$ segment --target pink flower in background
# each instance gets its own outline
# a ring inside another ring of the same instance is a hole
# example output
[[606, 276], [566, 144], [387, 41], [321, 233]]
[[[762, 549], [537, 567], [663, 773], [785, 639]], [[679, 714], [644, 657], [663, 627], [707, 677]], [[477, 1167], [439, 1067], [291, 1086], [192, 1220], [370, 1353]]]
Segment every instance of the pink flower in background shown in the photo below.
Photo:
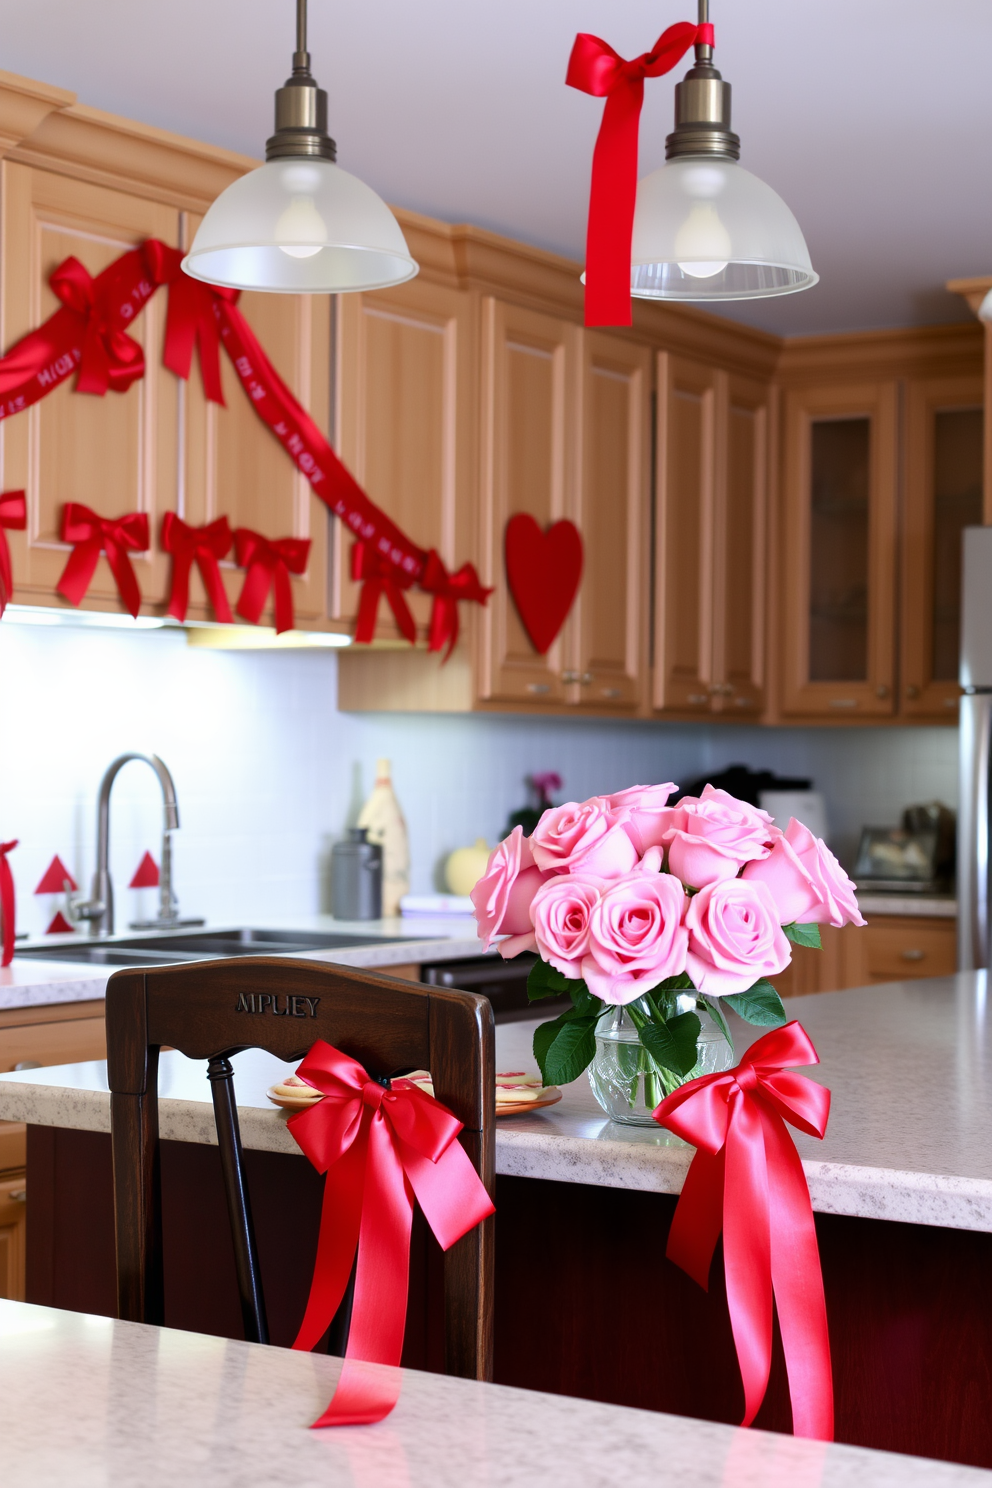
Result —
[[543, 871], [578, 871], [604, 878], [618, 877], [633, 869], [637, 856], [629, 837], [619, 826], [615, 826], [606, 799], [597, 797], [582, 803], [566, 803], [545, 812], [530, 840], [534, 861]]
[[791, 947], [780, 926], [776, 904], [768, 887], [763, 883], [734, 878], [711, 883], [690, 898], [685, 913], [685, 926], [688, 932], [687, 972], [699, 992], [718, 996], [743, 992], [760, 979], [783, 971], [791, 960]]
[[580, 979], [582, 974], [580, 963], [588, 949], [590, 918], [605, 886], [600, 880], [578, 874], [553, 875], [542, 884], [532, 902], [531, 911], [538, 953], [542, 958], [570, 979]]
[[773, 842], [780, 834], [769, 815], [739, 800], [723, 790], [707, 784], [699, 798], [685, 797], [674, 807], [672, 824], [666, 836], [669, 846], [669, 870], [687, 885], [696, 888], [736, 877], [744, 863], [767, 857]]
[[668, 831], [674, 823], [673, 808], [666, 805], [676, 787], [672, 782], [660, 785], [632, 787], [604, 798], [608, 804], [614, 820], [624, 826], [638, 854], [642, 855], [649, 847], [662, 844]]
[[[854, 885], [826, 844], [796, 819], [791, 818], [784, 836], [784, 841], [799, 870], [808, 878], [810, 886], [817, 894], [818, 902], [809, 909], [783, 919], [782, 923], [790, 923], [792, 919], [804, 922], [828, 924], [840, 928], [847, 924], [862, 926], [866, 923], [858, 908]], [[781, 892], [768, 874], [760, 872], [767, 864], [753, 864], [745, 872], [745, 877], [761, 876], [772, 890], [774, 896]]]
[[606, 886], [591, 914], [589, 926], [589, 950], [582, 962], [581, 972], [591, 993], [612, 1005], [630, 1002], [669, 977], [679, 975], [686, 967], [687, 933], [682, 923], [685, 895], [681, 884], [671, 874], [637, 872]]
[[547, 875], [535, 866], [529, 839], [524, 838], [521, 826], [517, 826], [491, 853], [485, 874], [472, 889], [471, 895], [483, 948], [487, 950], [496, 934], [506, 934], [511, 937], [498, 948], [504, 957], [511, 957], [525, 950], [533, 950], [536, 944], [530, 914], [531, 902]]

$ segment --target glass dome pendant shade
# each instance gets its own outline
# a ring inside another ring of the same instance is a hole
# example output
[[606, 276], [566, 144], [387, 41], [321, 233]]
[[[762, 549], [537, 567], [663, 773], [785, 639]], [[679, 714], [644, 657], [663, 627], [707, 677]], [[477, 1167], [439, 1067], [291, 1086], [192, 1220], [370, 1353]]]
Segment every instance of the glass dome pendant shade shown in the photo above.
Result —
[[[791, 211], [773, 189], [739, 165], [740, 140], [730, 129], [731, 88], [712, 65], [712, 46], [701, 43], [695, 45], [695, 64], [676, 88], [676, 123], [666, 142], [666, 164], [638, 182], [631, 251], [631, 293], [633, 297], [691, 302], [738, 300], [786, 294], [809, 288], [818, 281], [801, 230]], [[699, 0], [699, 23], [708, 21], [708, 0]]]
[[297, 0], [297, 42], [292, 75], [276, 93], [275, 132], [266, 144], [266, 164], [238, 179], [215, 200], [203, 219], [182, 268], [194, 278], [225, 287], [281, 293], [331, 293], [373, 290], [404, 282], [419, 273], [401, 229], [390, 209], [371, 188], [336, 164], [336, 145], [327, 132], [327, 95], [312, 78], [306, 38], [306, 0]]

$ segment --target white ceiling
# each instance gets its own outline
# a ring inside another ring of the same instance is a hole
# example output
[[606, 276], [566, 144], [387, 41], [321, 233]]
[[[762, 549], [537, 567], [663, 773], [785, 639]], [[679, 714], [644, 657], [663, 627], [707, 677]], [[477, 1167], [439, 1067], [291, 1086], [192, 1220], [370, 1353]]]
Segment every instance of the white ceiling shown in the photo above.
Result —
[[[742, 163], [779, 190], [800, 221], [822, 283], [804, 294], [727, 309], [735, 317], [776, 332], [794, 334], [948, 321], [968, 314], [942, 287], [946, 278], [992, 272], [992, 2], [980, 0], [712, 0], [718, 64], [734, 88], [734, 126], [742, 139]], [[391, 202], [456, 222], [471, 222], [580, 258], [591, 155], [603, 104], [564, 86], [565, 65], [576, 30], [599, 33], [627, 57], [645, 51], [667, 24], [694, 16], [687, 0], [499, 0], [311, 0], [310, 47], [317, 77], [330, 94], [331, 126], [342, 165], [365, 178]], [[74, 90], [83, 102], [260, 157], [271, 126], [272, 93], [289, 71], [295, 6], [284, 0], [0, 0], [0, 67]], [[672, 85], [688, 62], [667, 78], [647, 82], [641, 139], [641, 174], [661, 163], [672, 114]]]

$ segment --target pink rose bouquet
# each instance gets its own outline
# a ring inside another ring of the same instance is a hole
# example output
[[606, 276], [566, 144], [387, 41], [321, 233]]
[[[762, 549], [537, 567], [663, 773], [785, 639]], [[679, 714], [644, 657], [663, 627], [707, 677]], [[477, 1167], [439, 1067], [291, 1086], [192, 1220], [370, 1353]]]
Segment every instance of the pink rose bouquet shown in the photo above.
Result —
[[[669, 804], [674, 785], [643, 786], [546, 809], [529, 839], [518, 825], [494, 851], [472, 897], [481, 937], [486, 948], [498, 937], [504, 957], [535, 950], [539, 958], [528, 975], [530, 1000], [568, 996], [572, 1006], [535, 1032], [534, 1054], [547, 1084], [571, 1082], [594, 1061], [599, 1041], [616, 1040], [614, 1079], [624, 1081], [633, 1107], [641, 1083], [648, 1111], [686, 1079], [733, 1063], [733, 1045], [725, 1009], [760, 1027], [784, 1023], [783, 1003], [769, 980], [790, 964], [792, 943], [819, 946], [819, 925], [863, 924], [852, 884], [829, 849], [794, 819], [782, 833], [767, 814], [708, 784], [700, 795]], [[637, 1031], [624, 1039], [616, 1032], [622, 1024]], [[591, 1071], [596, 1096], [610, 1109]]]

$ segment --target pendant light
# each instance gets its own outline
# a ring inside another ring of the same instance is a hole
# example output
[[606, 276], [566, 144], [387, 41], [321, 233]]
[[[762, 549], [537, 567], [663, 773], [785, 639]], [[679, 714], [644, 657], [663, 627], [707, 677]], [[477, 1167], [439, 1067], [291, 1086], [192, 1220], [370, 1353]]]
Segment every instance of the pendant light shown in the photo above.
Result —
[[[739, 165], [740, 139], [731, 130], [731, 87], [712, 64], [713, 46], [696, 42], [694, 65], [675, 89], [675, 129], [666, 139], [666, 164], [638, 182], [631, 255], [631, 294], [638, 298], [704, 302], [738, 300], [783, 295], [811, 287], [818, 281], [801, 230], [791, 211], [772, 188]], [[699, 0], [699, 25], [708, 24], [708, 0]]]
[[192, 277], [224, 287], [282, 293], [325, 293], [365, 291], [402, 283], [419, 272], [397, 220], [381, 198], [366, 184], [336, 165], [336, 145], [327, 132], [327, 96], [311, 75], [307, 38], [307, 0], [297, 0], [297, 38], [291, 77], [275, 94], [275, 132], [266, 145], [266, 164], [238, 179], [215, 200], [203, 219], [182, 268]]

